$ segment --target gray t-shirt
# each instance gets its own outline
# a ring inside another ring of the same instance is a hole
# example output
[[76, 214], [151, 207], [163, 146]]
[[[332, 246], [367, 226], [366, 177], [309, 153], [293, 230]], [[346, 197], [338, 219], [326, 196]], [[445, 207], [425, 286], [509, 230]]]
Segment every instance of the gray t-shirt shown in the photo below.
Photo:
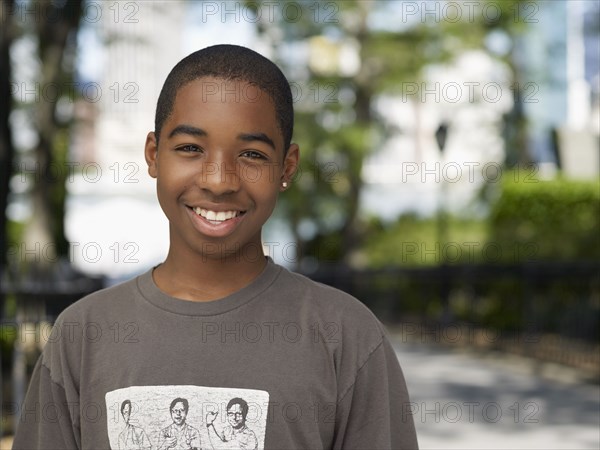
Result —
[[254, 438], [242, 440], [253, 448], [293, 449], [342, 448], [418, 448], [405, 380], [382, 325], [365, 306], [351, 296], [280, 267], [269, 260], [265, 270], [249, 285], [224, 299], [208, 302], [193, 302], [170, 297], [156, 287], [150, 271], [128, 282], [91, 294], [70, 306], [60, 315], [34, 371], [14, 443], [13, 449], [228, 448], [222, 437], [237, 429]]

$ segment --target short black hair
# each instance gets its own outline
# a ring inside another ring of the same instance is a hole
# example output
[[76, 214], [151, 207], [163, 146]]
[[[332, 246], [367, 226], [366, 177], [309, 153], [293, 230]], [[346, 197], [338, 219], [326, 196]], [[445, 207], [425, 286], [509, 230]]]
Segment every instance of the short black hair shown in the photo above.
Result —
[[171, 402], [170, 406], [169, 411], [172, 411], [175, 405], [179, 402], [181, 402], [182, 403], [186, 414], [188, 413], [189, 408], [189, 404], [187, 399], [183, 398], [176, 398]]
[[290, 84], [278, 66], [265, 57], [254, 51], [242, 46], [221, 44], [204, 48], [189, 55], [176, 64], [167, 77], [160, 93], [157, 104], [155, 119], [155, 134], [158, 141], [162, 127], [172, 112], [177, 92], [185, 85], [197, 79], [205, 77], [212, 77], [229, 81], [241, 81], [246, 82], [257, 87], [262, 91], [268, 94], [274, 106], [278, 125], [284, 139], [284, 153], [288, 149], [291, 143], [294, 122], [293, 99]]
[[236, 404], [240, 405], [243, 419], [245, 420], [249, 409], [248, 403], [243, 399], [238, 397], [234, 398], [232, 398], [228, 403], [226, 408], [227, 412], [232, 406]]

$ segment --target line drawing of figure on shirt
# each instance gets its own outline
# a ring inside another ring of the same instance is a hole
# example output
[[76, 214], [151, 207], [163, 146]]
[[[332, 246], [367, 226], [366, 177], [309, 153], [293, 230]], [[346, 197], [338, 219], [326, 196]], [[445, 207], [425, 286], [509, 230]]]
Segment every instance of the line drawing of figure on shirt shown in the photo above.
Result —
[[201, 450], [199, 431], [186, 423], [189, 406], [188, 400], [184, 398], [178, 397], [171, 402], [169, 409], [173, 423], [162, 429], [159, 433], [158, 450], [176, 449], [179, 450]]
[[[211, 444], [215, 449], [215, 443], [231, 443], [226, 448], [245, 449], [257, 449], [258, 443], [255, 433], [246, 426], [246, 418], [248, 411], [248, 403], [242, 398], [237, 397], [231, 399], [228, 403], [226, 410], [228, 424], [219, 432], [216, 428], [214, 423], [218, 413], [212, 411], [207, 413], [206, 418], [206, 423]], [[219, 439], [219, 441], [214, 441], [212, 436]], [[217, 445], [218, 448], [223, 445]]]
[[121, 413], [125, 422], [125, 427], [119, 435], [118, 442], [118, 446], [119, 450], [147, 450], [151, 449], [151, 443], [145, 431], [140, 427], [131, 424], [130, 422], [132, 410], [131, 400], [127, 399], [121, 403]]

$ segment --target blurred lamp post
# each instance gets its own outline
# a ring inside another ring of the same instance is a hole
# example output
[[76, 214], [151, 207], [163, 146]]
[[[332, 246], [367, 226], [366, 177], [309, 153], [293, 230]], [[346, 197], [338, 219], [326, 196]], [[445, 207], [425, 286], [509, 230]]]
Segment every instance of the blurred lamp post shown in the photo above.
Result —
[[444, 161], [445, 163], [444, 152], [449, 126], [446, 122], [442, 122], [437, 129], [435, 133], [436, 141], [440, 151], [440, 174], [441, 176], [439, 184], [438, 207], [437, 216], [438, 226], [437, 235], [440, 248], [440, 262], [445, 263], [444, 251], [444, 246], [446, 242], [446, 233], [447, 231], [445, 211], [446, 206], [445, 181], [443, 176], [444, 172]]
[[440, 172], [441, 178], [439, 184], [439, 193], [438, 197], [439, 201], [437, 216], [438, 228], [437, 233], [438, 243], [440, 251], [440, 296], [443, 309], [443, 313], [441, 321], [443, 326], [448, 325], [451, 319], [449, 304], [449, 272], [446, 266], [445, 250], [445, 246], [447, 238], [446, 201], [446, 184], [443, 176], [444, 172], [443, 166], [445, 161], [444, 152], [449, 126], [446, 122], [442, 122], [434, 134], [440, 151]]

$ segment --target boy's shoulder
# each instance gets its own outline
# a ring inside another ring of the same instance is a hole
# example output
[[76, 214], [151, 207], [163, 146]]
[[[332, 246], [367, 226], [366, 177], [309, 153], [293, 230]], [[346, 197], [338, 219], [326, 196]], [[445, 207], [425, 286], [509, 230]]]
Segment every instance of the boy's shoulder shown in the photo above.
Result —
[[300, 308], [309, 308], [312, 314], [347, 326], [355, 326], [362, 329], [370, 329], [377, 334], [384, 333], [383, 326], [369, 308], [357, 298], [339, 289], [311, 279], [305, 275], [287, 270], [282, 270], [281, 280], [287, 287], [285, 300], [298, 303]]

